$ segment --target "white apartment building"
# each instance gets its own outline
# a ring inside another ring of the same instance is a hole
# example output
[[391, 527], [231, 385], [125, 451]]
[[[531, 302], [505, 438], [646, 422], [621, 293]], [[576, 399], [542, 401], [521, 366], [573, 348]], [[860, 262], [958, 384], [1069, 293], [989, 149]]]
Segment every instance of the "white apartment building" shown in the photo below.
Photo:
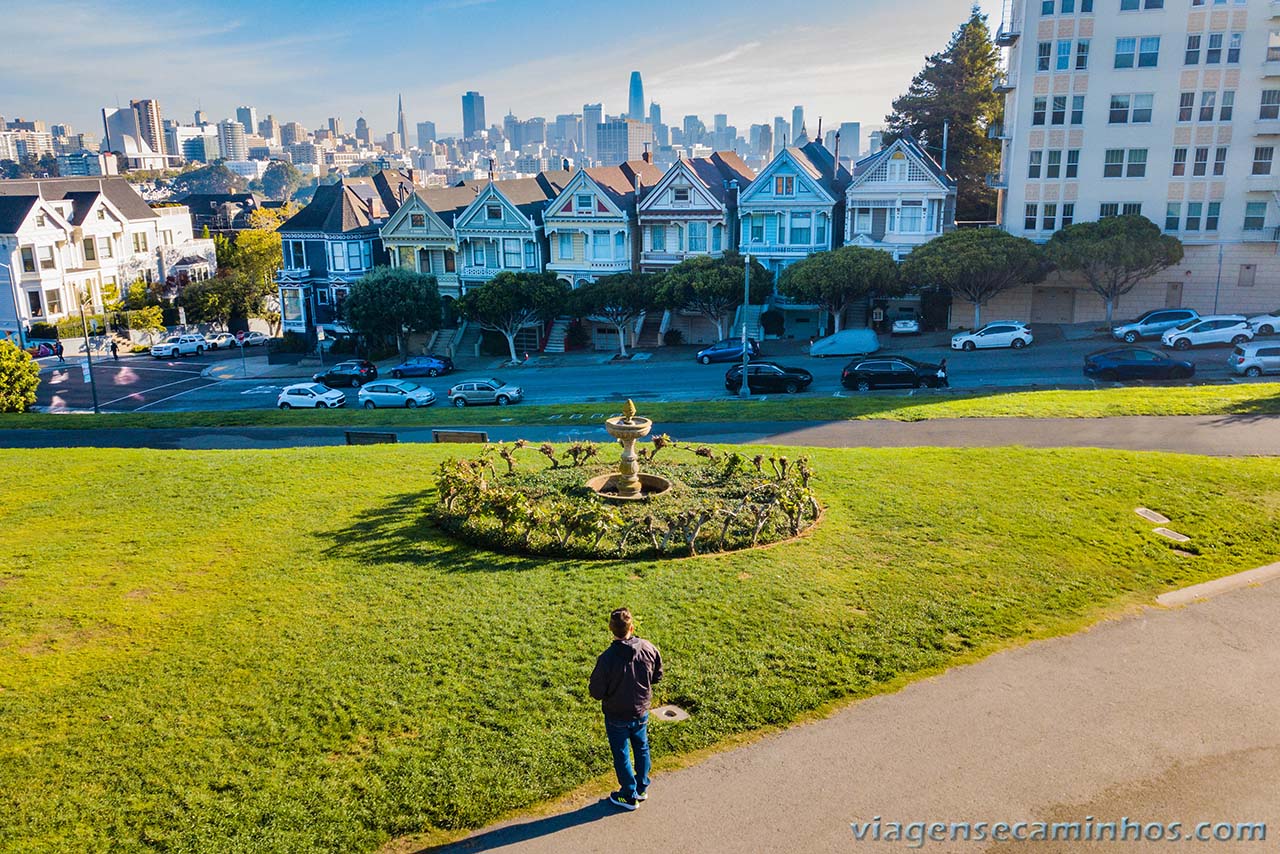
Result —
[[[1042, 242], [1064, 225], [1121, 213], [1141, 213], [1184, 242], [1185, 261], [1143, 283], [1119, 301], [1118, 316], [1135, 315], [1150, 308], [1186, 306], [1204, 313], [1269, 311], [1280, 304], [1280, 257], [1277, 253], [1280, 206], [1280, 3], [1273, 0], [1008, 0], [996, 42], [1007, 49], [1006, 74], [996, 85], [1006, 98], [1004, 126], [990, 131], [1002, 141], [1002, 172], [987, 179], [999, 190], [1002, 224], [1009, 232]], [[1082, 322], [1105, 318], [1104, 302], [1082, 283], [1053, 273], [1043, 284], [1013, 290], [992, 300], [986, 313], [1045, 322]], [[953, 321], [967, 324], [966, 305], [953, 308]]]

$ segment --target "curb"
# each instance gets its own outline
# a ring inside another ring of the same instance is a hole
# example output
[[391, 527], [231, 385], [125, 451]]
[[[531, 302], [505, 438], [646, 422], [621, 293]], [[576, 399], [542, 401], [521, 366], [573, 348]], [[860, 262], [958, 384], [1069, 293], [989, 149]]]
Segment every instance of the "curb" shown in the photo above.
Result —
[[1167, 607], [1181, 606], [1213, 597], [1227, 592], [1265, 582], [1280, 577], [1280, 561], [1268, 565], [1162, 594], [1156, 597], [1157, 604]]

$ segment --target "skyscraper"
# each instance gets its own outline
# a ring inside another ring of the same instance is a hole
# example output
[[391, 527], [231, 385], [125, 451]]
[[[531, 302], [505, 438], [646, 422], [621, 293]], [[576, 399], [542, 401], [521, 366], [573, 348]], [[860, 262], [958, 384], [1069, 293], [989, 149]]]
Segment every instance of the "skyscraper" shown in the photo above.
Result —
[[481, 94], [475, 91], [468, 91], [462, 96], [463, 134], [464, 138], [471, 138], [478, 132], [486, 128], [484, 98]]
[[330, 132], [335, 139], [340, 139], [343, 135], [343, 126], [340, 118], [336, 117], [330, 117], [328, 120], [328, 128]]
[[402, 94], [398, 96], [398, 109], [397, 132], [399, 136], [399, 143], [402, 148], [407, 148], [409, 144], [408, 130], [403, 108], [403, 99]]
[[646, 143], [652, 143], [652, 126], [646, 122], [621, 118], [600, 124], [596, 127], [598, 160], [602, 165], [611, 166], [617, 165], [629, 160], [640, 159], [644, 152]]
[[256, 134], [258, 122], [256, 108], [251, 106], [239, 106], [236, 110], [236, 119], [242, 126], [246, 135]]
[[791, 137], [790, 142], [797, 142], [801, 134], [802, 130], [806, 130], [804, 116], [804, 108], [800, 105], [793, 106], [791, 124]]
[[774, 144], [773, 133], [769, 125], [765, 124], [760, 126], [760, 130], [757, 151], [757, 155], [767, 160], [773, 157]]
[[856, 160], [861, 155], [861, 135], [859, 122], [842, 122], [839, 127], [841, 156]]
[[649, 122], [656, 127], [658, 125], [662, 123], [661, 110], [661, 106], [656, 102], [651, 102], [649, 106]]
[[627, 117], [637, 121], [645, 122], [645, 103], [642, 79], [639, 71], [633, 71], [630, 78], [629, 95], [629, 104]]
[[355, 137], [359, 140], [367, 145], [372, 145], [372, 133], [365, 118], [361, 117], [357, 119], [355, 127]]
[[143, 140], [156, 154], [163, 155], [168, 154], [164, 138], [162, 118], [158, 102], [154, 99], [131, 100], [130, 106], [136, 114], [140, 133]]
[[790, 128], [786, 119], [780, 116], [776, 116], [773, 122], [772, 137], [772, 144], [776, 146], [781, 147], [790, 142]]
[[264, 138], [269, 143], [278, 142], [280, 134], [280, 125], [273, 115], [269, 114], [266, 118], [262, 120], [258, 123], [258, 134]]
[[593, 162], [598, 160], [598, 136], [597, 129], [602, 122], [603, 116], [602, 104], [583, 104], [583, 128], [584, 150], [588, 160]]
[[219, 122], [217, 126], [219, 147], [223, 159], [233, 161], [242, 161], [248, 159], [248, 149], [243, 125], [238, 121], [233, 121], [228, 119]]
[[421, 149], [426, 150], [430, 150], [430, 144], [437, 139], [437, 135], [435, 123], [430, 121], [426, 121], [417, 123], [417, 146]]

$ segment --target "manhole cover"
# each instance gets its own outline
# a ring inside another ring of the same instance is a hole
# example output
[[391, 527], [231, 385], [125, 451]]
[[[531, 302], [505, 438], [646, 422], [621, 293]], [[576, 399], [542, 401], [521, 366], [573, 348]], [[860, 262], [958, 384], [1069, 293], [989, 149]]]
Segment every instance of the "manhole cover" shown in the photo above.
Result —
[[689, 713], [680, 707], [673, 705], [664, 705], [650, 710], [650, 721], [675, 722], [686, 720], [690, 717]]
[[1189, 542], [1191, 538], [1178, 532], [1162, 527], [1154, 528], [1155, 533], [1179, 543]]
[[1157, 525], [1164, 525], [1170, 522], [1170, 519], [1159, 513], [1144, 507], [1138, 507], [1135, 511], [1139, 516]]

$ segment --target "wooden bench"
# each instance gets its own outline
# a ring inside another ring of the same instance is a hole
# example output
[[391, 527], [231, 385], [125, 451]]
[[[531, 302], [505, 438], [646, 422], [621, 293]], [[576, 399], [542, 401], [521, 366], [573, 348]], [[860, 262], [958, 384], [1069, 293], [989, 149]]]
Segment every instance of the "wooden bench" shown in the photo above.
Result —
[[487, 443], [489, 440], [487, 432], [479, 431], [453, 430], [432, 430], [433, 441], [439, 443]]
[[365, 445], [389, 443], [398, 443], [397, 433], [356, 431], [344, 431], [347, 445]]

